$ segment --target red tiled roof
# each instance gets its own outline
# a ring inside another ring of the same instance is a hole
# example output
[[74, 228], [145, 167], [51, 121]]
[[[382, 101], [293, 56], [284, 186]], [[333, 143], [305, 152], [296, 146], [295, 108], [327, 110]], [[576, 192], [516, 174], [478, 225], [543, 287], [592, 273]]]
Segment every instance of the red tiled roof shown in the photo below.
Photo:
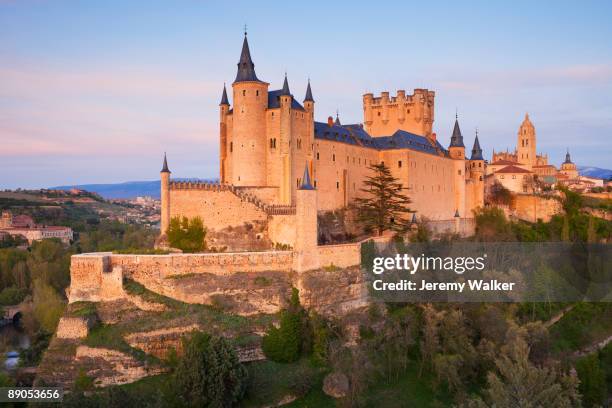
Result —
[[531, 173], [531, 171], [512, 165], [508, 166], [507, 166], [497, 171], [496, 173]]

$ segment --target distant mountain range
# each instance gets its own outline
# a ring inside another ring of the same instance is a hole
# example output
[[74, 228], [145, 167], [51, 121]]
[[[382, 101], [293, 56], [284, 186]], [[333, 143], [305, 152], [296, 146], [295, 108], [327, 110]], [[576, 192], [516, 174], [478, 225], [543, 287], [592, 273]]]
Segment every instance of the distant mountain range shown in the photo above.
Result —
[[[160, 180], [153, 181], [133, 181], [111, 184], [89, 184], [49, 187], [52, 189], [58, 189], [67, 190], [75, 188], [97, 193], [106, 199], [128, 199], [140, 196], [150, 196], [154, 198], [160, 198]], [[607, 179], [612, 178], [612, 170], [586, 166], [577, 166], [580, 174], [586, 176]], [[194, 180], [212, 182], [216, 182], [216, 179], [175, 179], [178, 180]]]
[[[105, 199], [129, 199], [141, 196], [149, 196], [155, 198], [160, 198], [160, 180], [152, 181], [132, 181], [120, 183], [108, 184], [92, 184], [70, 185], [50, 187], [50, 189], [67, 190], [74, 188], [97, 193]], [[216, 179], [173, 179], [176, 180], [192, 180], [212, 182], [216, 182]]]
[[612, 170], [595, 167], [587, 166], [577, 166], [578, 171], [581, 175], [590, 177], [601, 178], [605, 180], [612, 178]]

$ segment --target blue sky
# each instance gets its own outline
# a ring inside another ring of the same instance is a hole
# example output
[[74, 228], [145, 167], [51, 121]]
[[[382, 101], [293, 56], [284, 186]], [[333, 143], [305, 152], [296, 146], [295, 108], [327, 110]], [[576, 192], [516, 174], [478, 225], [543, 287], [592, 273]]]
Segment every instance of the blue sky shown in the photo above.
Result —
[[551, 161], [558, 166], [569, 146], [574, 163], [612, 168], [612, 3], [608, 2], [461, 2], [286, 2], [124, 1], [0, 0], [0, 188], [37, 187], [78, 183], [116, 182], [157, 178], [163, 152], [167, 150], [170, 167], [176, 177], [216, 177], [218, 170], [218, 105], [223, 84], [233, 82], [242, 40], [243, 25], [247, 23], [251, 50], [259, 78], [271, 83], [271, 89], [279, 88], [286, 69], [293, 94], [301, 101], [304, 95], [307, 78], [311, 77], [318, 121], [339, 110], [343, 123], [362, 122], [361, 94], [386, 90], [428, 88], [436, 91], [435, 131], [443, 144], [448, 144], [456, 108], [467, 144], [471, 147], [476, 126], [487, 158], [491, 151], [514, 147], [518, 126], [527, 111], [538, 130], [538, 150], [548, 153]]

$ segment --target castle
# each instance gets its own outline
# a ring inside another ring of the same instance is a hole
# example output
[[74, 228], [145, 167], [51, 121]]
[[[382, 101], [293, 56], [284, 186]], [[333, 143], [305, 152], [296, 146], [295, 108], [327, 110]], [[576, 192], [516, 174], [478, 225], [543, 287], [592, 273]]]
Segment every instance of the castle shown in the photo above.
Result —
[[[345, 208], [357, 197], [363, 195], [363, 181], [373, 173], [369, 166], [383, 162], [407, 190], [415, 218], [438, 221], [473, 220], [472, 210], [484, 204], [485, 163], [477, 134], [469, 157], [466, 156], [464, 140], [456, 117], [449, 147], [444, 148], [433, 131], [435, 92], [425, 89], [415, 89], [411, 96], [399, 89], [394, 97], [383, 91], [378, 97], [370, 93], [363, 95], [364, 124], [341, 124], [338, 116], [319, 123], [315, 118], [315, 101], [309, 80], [302, 104], [291, 93], [286, 74], [281, 89], [270, 91], [270, 84], [258, 78], [245, 34], [235, 79], [232, 85], [232, 105], [224, 84], [219, 110], [220, 167], [218, 184], [171, 181], [166, 156], [161, 173], [161, 229], [164, 234], [174, 216], [201, 217], [212, 236], [244, 224], [264, 225], [255, 239], [265, 238], [276, 244], [284, 244], [295, 247], [301, 233], [311, 232], [316, 246], [317, 214]], [[308, 222], [300, 211], [310, 214]]]

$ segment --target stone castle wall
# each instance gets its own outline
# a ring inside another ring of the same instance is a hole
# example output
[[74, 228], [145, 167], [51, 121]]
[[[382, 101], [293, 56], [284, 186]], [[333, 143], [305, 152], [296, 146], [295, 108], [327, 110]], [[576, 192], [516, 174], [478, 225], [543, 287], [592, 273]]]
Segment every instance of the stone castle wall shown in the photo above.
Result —
[[563, 212], [562, 205], [560, 201], [551, 197], [546, 197], [523, 194], [516, 194], [511, 207], [507, 207], [503, 208], [509, 218], [518, 218], [518, 219], [530, 222], [536, 222], [539, 218], [544, 222], [549, 222], [553, 215], [558, 214]]

